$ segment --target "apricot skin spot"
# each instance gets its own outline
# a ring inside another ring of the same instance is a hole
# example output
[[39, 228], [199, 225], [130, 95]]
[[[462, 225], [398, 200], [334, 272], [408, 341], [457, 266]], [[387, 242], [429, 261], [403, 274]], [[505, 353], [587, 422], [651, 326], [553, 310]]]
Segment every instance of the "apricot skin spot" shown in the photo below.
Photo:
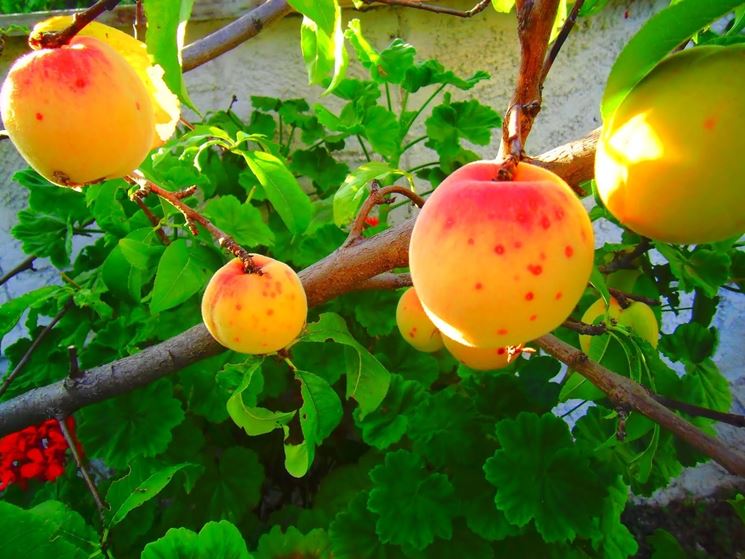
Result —
[[541, 225], [543, 229], [547, 229], [550, 227], [550, 223], [549, 219], [545, 216], [541, 219]]
[[571, 258], [572, 257], [574, 252], [573, 247], [569, 246], [566, 246], [565, 249], [565, 255], [567, 258]]
[[525, 295], [525, 300], [529, 301], [532, 300], [533, 300], [534, 296], [533, 292], [527, 292]]
[[561, 299], [563, 295], [562, 292], [557, 292], [555, 295], [555, 300], [559, 300]]
[[478, 282], [474, 285], [474, 289], [476, 290], [480, 290], [484, 287], [483, 286], [480, 282]]
[[498, 347], [497, 354], [499, 355], [503, 355], [505, 352], [505, 348], [500, 347], [499, 349]]
[[494, 247], [494, 252], [497, 254], [504, 254], [504, 249], [503, 245], [499, 244]]
[[541, 266], [539, 265], [528, 265], [527, 269], [534, 275], [541, 275], [543, 270]]
[[44, 117], [42, 113], [38, 113], [38, 111], [35, 116], [36, 120], [40, 121], [43, 120]]
[[503, 336], [508, 334], [508, 330], [504, 328], [502, 328], [497, 331], [497, 333], [498, 335]]
[[535, 314], [534, 314], [530, 316], [529, 320], [531, 321], [535, 321], [537, 319], [537, 315]]

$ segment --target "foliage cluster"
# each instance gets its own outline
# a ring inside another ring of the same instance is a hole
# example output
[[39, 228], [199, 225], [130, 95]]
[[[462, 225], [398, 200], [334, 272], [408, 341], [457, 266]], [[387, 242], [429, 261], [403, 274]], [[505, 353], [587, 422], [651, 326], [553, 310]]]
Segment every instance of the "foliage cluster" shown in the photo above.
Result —
[[[98, 523], [93, 503], [72, 462], [54, 484], [31, 483], [28, 491], [12, 485], [0, 495], [0, 525], [13, 527], [4, 540], [2, 552], [19, 557], [33, 549], [36, 557], [92, 557], [103, 554], [102, 539], [113, 557], [395, 558], [486, 557], [626, 558], [635, 554], [639, 546], [620, 519], [631, 491], [646, 496], [704, 457], [641, 415], [618, 410], [577, 373], [562, 378], [560, 363], [546, 356], [519, 357], [504, 371], [475, 374], [443, 353], [419, 354], [401, 339], [395, 327], [396, 292], [349, 293], [311, 312], [306, 332], [286, 355], [257, 358], [226, 351], [140, 389], [76, 412], [77, 432], [109, 508]], [[293, 2], [307, 15], [301, 42], [311, 78], [340, 102], [340, 111], [307, 100], [252, 97], [253, 112], [244, 119], [231, 110], [210, 112], [153, 154], [141, 167], [151, 181], [173, 190], [197, 184], [200, 195], [187, 201], [246, 248], [276, 257], [300, 270], [339, 248], [372, 180], [387, 184], [403, 180], [431, 190], [456, 167], [482, 156], [474, 151], [497, 135], [503, 120], [495, 110], [463, 94], [490, 77], [483, 71], [460, 77], [435, 60], [418, 60], [414, 47], [397, 38], [379, 52], [365, 38], [358, 22], [350, 22], [345, 37], [367, 75], [361, 79], [346, 78], [330, 55], [341, 20], [334, 2]], [[28, 335], [4, 349], [12, 371], [49, 318], [70, 300], [74, 304], [32, 356], [24, 372], [1, 397], [3, 401], [68, 375], [67, 346], [77, 347], [82, 369], [104, 364], [171, 337], [198, 322], [201, 290], [226, 257], [205, 232], [191, 237], [181, 214], [152, 196], [144, 199], [169, 235], [165, 246], [119, 180], [86, 187], [83, 194], [53, 186], [29, 169], [14, 177], [29, 193], [29, 208], [20, 212], [13, 233], [28, 254], [50, 259], [65, 283], [42, 288], [0, 305], [0, 335], [24, 320]], [[628, 291], [664, 301], [658, 312], [687, 313], [682, 304], [693, 301], [689, 320], [661, 338], [660, 351], [618, 324], [591, 342], [589, 357], [667, 397], [726, 412], [731, 404], [730, 387], [713, 360], [720, 334], [712, 324], [721, 288], [745, 291], [745, 252], [736, 238], [726, 242], [690, 247], [654, 243], [658, 258], [642, 255], [634, 265], [641, 273]], [[643, 241], [626, 230], [620, 242], [598, 248], [595, 264], [604, 264]], [[571, 427], [552, 412], [561, 401], [589, 401], [587, 413]], [[411, 168], [402, 167], [403, 154], [422, 141], [431, 150], [432, 162]], [[573, 315], [576, 319], [607, 288], [599, 271]], [[396, 204], [378, 206], [378, 224], [365, 229], [371, 236], [389, 227]], [[561, 327], [556, 334], [578, 347], [577, 333]], [[614, 220], [599, 204], [591, 212], [592, 220]], [[77, 254], [72, 248], [76, 235], [91, 241]], [[695, 417], [693, 423], [712, 432], [712, 420]], [[366, 156], [361, 162], [348, 152], [358, 146]], [[411, 138], [411, 131], [423, 125], [424, 136]], [[669, 361], [681, 363], [682, 374], [670, 369]], [[391, 89], [400, 90], [400, 104], [392, 101]]]

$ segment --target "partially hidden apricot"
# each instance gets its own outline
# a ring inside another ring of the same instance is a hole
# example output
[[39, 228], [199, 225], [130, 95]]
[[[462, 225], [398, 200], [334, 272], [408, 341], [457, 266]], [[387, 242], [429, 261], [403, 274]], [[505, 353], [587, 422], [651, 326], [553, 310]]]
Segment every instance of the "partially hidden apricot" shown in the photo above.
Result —
[[453, 357], [461, 363], [472, 369], [481, 371], [501, 369], [507, 366], [514, 356], [510, 351], [509, 347], [486, 348], [466, 346], [455, 341], [443, 335], [443, 341], [446, 348]]
[[[155, 116], [155, 132], [152, 148], [157, 147], [171, 137], [174, 132], [180, 116], [180, 104], [178, 98], [168, 87], [163, 79], [164, 73], [163, 68], [154, 63], [147, 50], [145, 43], [113, 27], [94, 21], [85, 26], [77, 36], [88, 36], [96, 38], [106, 43], [124, 57], [143, 82], [150, 96]], [[61, 30], [72, 24], [73, 16], [54, 16], [36, 24], [29, 35], [29, 43], [34, 44], [42, 33]]]
[[307, 318], [307, 299], [301, 281], [295, 272], [284, 263], [262, 255], [251, 255], [256, 272], [245, 272], [242, 261], [236, 258], [218, 270], [209, 281], [202, 299], [201, 309], [203, 321], [209, 332], [221, 345], [238, 352], [250, 354], [263, 354], [272, 353], [286, 347], [301, 333]]
[[38, 172], [53, 183], [63, 186], [80, 186], [126, 175], [136, 169], [145, 158], [153, 142], [154, 114], [150, 97], [139, 77], [122, 56], [106, 44], [92, 37], [74, 37], [69, 44], [59, 48], [36, 50], [18, 59], [11, 68], [0, 92], [0, 112], [9, 137], [25, 160]]
[[604, 124], [597, 148], [595, 164], [595, 176], [600, 197], [611, 213], [627, 228], [653, 239], [676, 243], [706, 243], [730, 238], [745, 233], [745, 181], [743, 177], [743, 134], [745, 120], [745, 45], [720, 46], [708, 45], [682, 51], [665, 59], [634, 87]]
[[468, 164], [447, 177], [429, 198], [418, 216], [411, 236], [409, 256], [412, 279], [424, 309], [442, 334], [462, 344], [483, 347], [504, 347], [525, 342], [550, 332], [566, 319], [582, 295], [592, 270], [594, 245], [591, 223], [581, 203], [563, 180], [547, 170], [525, 163], [518, 164], [513, 181], [499, 181], [500, 164], [492, 161], [481, 161]]
[[433, 352], [443, 348], [443, 341], [439, 331], [434, 325], [423, 309], [414, 289], [409, 287], [404, 293], [399, 300], [396, 311], [396, 320], [398, 328], [404, 340], [418, 350], [424, 352]]
[[[607, 316], [619, 324], [625, 326], [635, 334], [650, 343], [655, 349], [658, 345], [659, 333], [659, 325], [653, 310], [645, 303], [638, 301], [633, 301], [627, 308], [623, 309], [615, 298], [611, 297], [607, 311]], [[587, 308], [582, 317], [582, 322], [591, 324], [600, 316], [606, 313], [605, 301], [601, 298]], [[583, 352], [588, 353], [590, 349], [591, 336], [580, 334], [579, 339]]]

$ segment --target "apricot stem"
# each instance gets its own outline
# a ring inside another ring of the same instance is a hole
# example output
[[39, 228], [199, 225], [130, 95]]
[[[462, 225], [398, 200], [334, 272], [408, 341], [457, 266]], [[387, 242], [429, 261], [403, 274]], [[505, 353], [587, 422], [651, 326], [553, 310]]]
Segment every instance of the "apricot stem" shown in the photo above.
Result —
[[464, 18], [470, 18], [485, 10], [492, 0], [481, 0], [469, 10], [458, 10], [451, 8], [435, 5], [422, 3], [420, 0], [362, 0], [362, 4], [366, 5], [379, 4], [418, 9], [440, 14]]
[[245, 273], [256, 273], [261, 274], [260, 270], [255, 266], [250, 253], [236, 242], [232, 237], [215, 226], [205, 217], [182, 201], [186, 197], [197, 191], [195, 185], [182, 191], [174, 192], [164, 189], [148, 179], [139, 171], [135, 171], [124, 179], [133, 186], [138, 186], [139, 190], [132, 194], [132, 199], [141, 198], [151, 193], [160, 197], [181, 212], [191, 233], [196, 236], [198, 232], [196, 224], [202, 225], [212, 236], [220, 247], [224, 248], [241, 260], [244, 264]]
[[32, 255], [28, 257], [16, 266], [1, 277], [0, 278], [0, 287], [16, 275], [26, 270], [35, 270], [33, 265], [37, 257]]
[[571, 319], [567, 319], [562, 324], [562, 326], [579, 333], [583, 335], [601, 335], [607, 332], [606, 324], [591, 324]]
[[599, 271], [605, 274], [609, 274], [618, 270], [625, 269], [633, 269], [637, 267], [633, 262], [646, 252], [650, 250], [652, 246], [650, 239], [642, 237], [638, 245], [631, 251], [624, 250], [616, 252], [611, 262], [607, 264], [599, 266]]
[[350, 232], [342, 247], [346, 247], [350, 246], [362, 238], [362, 231], [364, 230], [365, 220], [369, 215], [370, 211], [377, 205], [388, 203], [387, 195], [400, 194], [406, 196], [412, 203], [421, 208], [424, 204], [425, 200], [420, 196], [408, 188], [397, 185], [388, 186], [383, 188], [378, 188], [376, 182], [373, 182], [371, 189], [371, 194], [363, 204], [351, 227]]
[[113, 10], [121, 0], [99, 0], [95, 4], [83, 11], [76, 13], [73, 17], [73, 22], [67, 27], [61, 30], [57, 31], [42, 32], [36, 36], [29, 36], [29, 46], [33, 49], [59, 48], [69, 43], [71, 39], [77, 35], [84, 27], [90, 23], [105, 11]]
[[161, 221], [150, 209], [144, 202], [142, 199], [146, 193], [142, 190], [136, 190], [131, 197], [131, 198], [140, 208], [151, 223], [152, 224], [156, 234], [163, 245], [169, 245], [171, 241], [170, 240], [163, 229]]

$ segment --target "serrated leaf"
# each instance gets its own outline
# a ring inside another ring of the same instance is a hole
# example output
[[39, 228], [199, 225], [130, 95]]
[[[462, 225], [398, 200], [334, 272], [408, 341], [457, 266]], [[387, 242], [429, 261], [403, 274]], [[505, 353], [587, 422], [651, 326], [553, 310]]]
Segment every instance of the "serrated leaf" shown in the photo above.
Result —
[[312, 208], [310, 200], [305, 192], [301, 188], [297, 180], [280, 159], [270, 153], [254, 151], [240, 151], [247, 164], [256, 177], [263, 188], [268, 199], [292, 234], [298, 235], [304, 232], [310, 223], [312, 214]]
[[233, 237], [234, 240], [245, 248], [260, 245], [273, 246], [275, 235], [264, 221], [260, 211], [249, 203], [241, 204], [236, 197], [229, 195], [220, 197], [212, 198], [208, 201], [203, 210], [203, 214], [211, 220], [213, 224]]
[[39, 257], [49, 257], [53, 264], [58, 267], [62, 267], [68, 264], [71, 251], [73, 230], [71, 220], [27, 210], [23, 210], [17, 213], [18, 221], [11, 231], [14, 237], [20, 241], [24, 252]]
[[703, 3], [698, 0], [681, 0], [651, 16], [636, 34], [631, 38], [617, 58], [610, 72], [601, 103], [601, 112], [603, 119], [606, 123], [615, 110], [621, 103], [630, 90], [672, 50], [699, 30], [727, 13], [742, 3], [742, 0], [709, 0]]
[[316, 529], [304, 534], [293, 526], [289, 526], [284, 533], [280, 526], [274, 526], [271, 530], [265, 533], [260, 537], [255, 555], [255, 559], [281, 559], [285, 558], [314, 559], [331, 559], [331, 552], [327, 534], [323, 529]]
[[375, 410], [383, 400], [387, 392], [390, 381], [390, 374], [373, 355], [351, 336], [343, 319], [338, 315], [331, 313], [323, 313], [317, 322], [308, 325], [306, 334], [302, 337], [301, 341], [310, 342], [324, 342], [331, 340], [349, 347], [347, 354], [347, 377], [346, 398], [353, 398], [359, 403], [359, 417], [363, 418], [367, 414]]
[[716, 296], [720, 287], [729, 281], [729, 272], [731, 264], [731, 259], [727, 253], [717, 251], [704, 247], [698, 246], [690, 253], [680, 248], [663, 243], [655, 242], [655, 247], [668, 261], [673, 274], [678, 280], [680, 291], [690, 292], [697, 288], [710, 297]]
[[[122, 483], [122, 480], [112, 483], [107, 494], [107, 502], [111, 509], [112, 513], [108, 524], [112, 526], [119, 523], [133, 510], [153, 498], [169, 484], [173, 477], [178, 471], [192, 465], [184, 463], [166, 467], [154, 473], [133, 488], [131, 492], [123, 501], [119, 502], [112, 500], [112, 496], [117, 493], [115, 487], [117, 483]], [[112, 486], [114, 489], [112, 493]]]
[[373, 469], [369, 474], [374, 485], [370, 492], [368, 500], [368, 508], [377, 515], [376, 530], [382, 542], [403, 545], [418, 550], [422, 550], [432, 543], [436, 537], [449, 540], [452, 535], [452, 522], [455, 512], [453, 505], [453, 486], [445, 475], [437, 473], [428, 473], [420, 457], [406, 450], [399, 450], [386, 455], [385, 463]]
[[89, 185], [85, 190], [85, 200], [97, 225], [103, 229], [120, 237], [126, 235], [129, 231], [126, 214], [119, 198], [123, 194], [126, 183], [120, 180], [112, 180], [99, 184]]
[[163, 537], [146, 545], [140, 559], [253, 559], [252, 555], [248, 553], [246, 544], [239, 530], [230, 522], [223, 520], [218, 522], [209, 522], [205, 524], [198, 534], [186, 528], [170, 528]]
[[461, 102], [451, 102], [449, 95], [446, 95], [445, 102], [435, 107], [431, 115], [425, 122], [428, 138], [427, 145], [432, 147], [442, 156], [453, 156], [459, 152], [461, 138], [479, 145], [487, 145], [491, 139], [492, 130], [501, 126], [501, 118], [498, 113], [474, 99]]
[[157, 270], [150, 303], [150, 309], [152, 313], [159, 313], [179, 305], [204, 288], [209, 280], [220, 264], [219, 259], [214, 252], [200, 245], [189, 245], [185, 239], [178, 239], [167, 246], [160, 259]]
[[184, 415], [180, 402], [173, 396], [171, 383], [167, 380], [163, 379], [148, 386], [118, 397], [81, 409], [79, 415], [78, 434], [88, 454], [102, 459], [107, 466], [114, 468], [125, 468], [136, 457], [152, 457], [166, 450], [171, 440], [171, 430], [183, 421]]
[[61, 288], [57, 286], [46, 286], [41, 288], [28, 292], [14, 299], [12, 299], [0, 305], [0, 341], [9, 332], [13, 329], [21, 318], [23, 314], [27, 309], [37, 307], [58, 294]]
[[660, 349], [668, 358], [674, 361], [681, 361], [695, 363], [699, 363], [705, 359], [712, 356], [718, 344], [718, 331], [713, 327], [708, 329], [696, 322], [677, 325], [673, 334], [661, 336]]
[[629, 495], [629, 489], [619, 476], [609, 487], [609, 493], [604, 501], [602, 514], [598, 519], [601, 534], [592, 539], [592, 545], [594, 550], [602, 550], [603, 557], [609, 559], [626, 559], [636, 554], [638, 546], [633, 534], [629, 530], [621, 521], [621, 515], [626, 505]]
[[728, 380], [721, 372], [715, 363], [710, 358], [698, 363], [685, 363], [686, 374], [682, 377], [680, 384], [680, 397], [683, 401], [706, 408], [726, 412], [731, 408], [733, 398]]
[[400, 136], [401, 132], [398, 120], [392, 112], [380, 106], [373, 106], [366, 111], [362, 122], [364, 134], [374, 150], [384, 157], [388, 158], [392, 158], [397, 154], [400, 147]]
[[366, 491], [358, 494], [352, 499], [347, 508], [338, 514], [334, 519], [329, 528], [329, 536], [331, 543], [331, 548], [336, 559], [393, 559], [404, 558], [403, 554], [394, 547], [382, 544], [374, 529], [376, 519], [373, 513], [368, 510], [367, 505], [368, 495]]
[[475, 86], [479, 82], [490, 78], [489, 73], [482, 71], [478, 71], [468, 78], [460, 78], [451, 71], [445, 69], [439, 61], [432, 59], [416, 64], [407, 70], [405, 78], [402, 83], [402, 87], [408, 91], [413, 93], [424, 87], [435, 84], [450, 85], [462, 90], [469, 90]]
[[646, 536], [646, 541], [651, 548], [652, 553], [650, 559], [687, 559], [688, 555], [674, 536], [665, 530], [658, 528], [650, 535]]
[[367, 184], [373, 180], [383, 180], [392, 175], [405, 175], [404, 171], [394, 168], [383, 162], [372, 161], [362, 165], [350, 173], [334, 196], [333, 202], [334, 214], [334, 222], [339, 226], [346, 225], [353, 220], [362, 204], [369, 194]]
[[150, 32], [146, 35], [147, 49], [152, 56], [155, 63], [161, 66], [164, 71], [163, 79], [170, 90], [178, 96], [182, 103], [186, 105], [197, 113], [200, 113], [190, 98], [183, 78], [181, 66], [181, 53], [184, 46], [185, 30], [187, 22], [190, 17], [194, 0], [177, 0], [168, 2], [150, 2], [145, 8], [145, 15]]
[[[483, 465], [487, 480], [497, 488], [495, 502], [497, 507], [504, 512], [508, 521], [519, 526], [524, 526], [532, 520], [545, 541], [552, 542], [572, 541], [576, 536], [592, 537], [598, 534], [594, 519], [606, 492], [598, 476], [590, 467], [588, 457], [573, 445], [566, 424], [560, 419], [550, 414], [539, 415], [522, 413], [515, 419], [506, 419], [497, 423], [496, 431], [501, 448]], [[565, 505], [568, 501], [575, 504], [569, 509]]]

